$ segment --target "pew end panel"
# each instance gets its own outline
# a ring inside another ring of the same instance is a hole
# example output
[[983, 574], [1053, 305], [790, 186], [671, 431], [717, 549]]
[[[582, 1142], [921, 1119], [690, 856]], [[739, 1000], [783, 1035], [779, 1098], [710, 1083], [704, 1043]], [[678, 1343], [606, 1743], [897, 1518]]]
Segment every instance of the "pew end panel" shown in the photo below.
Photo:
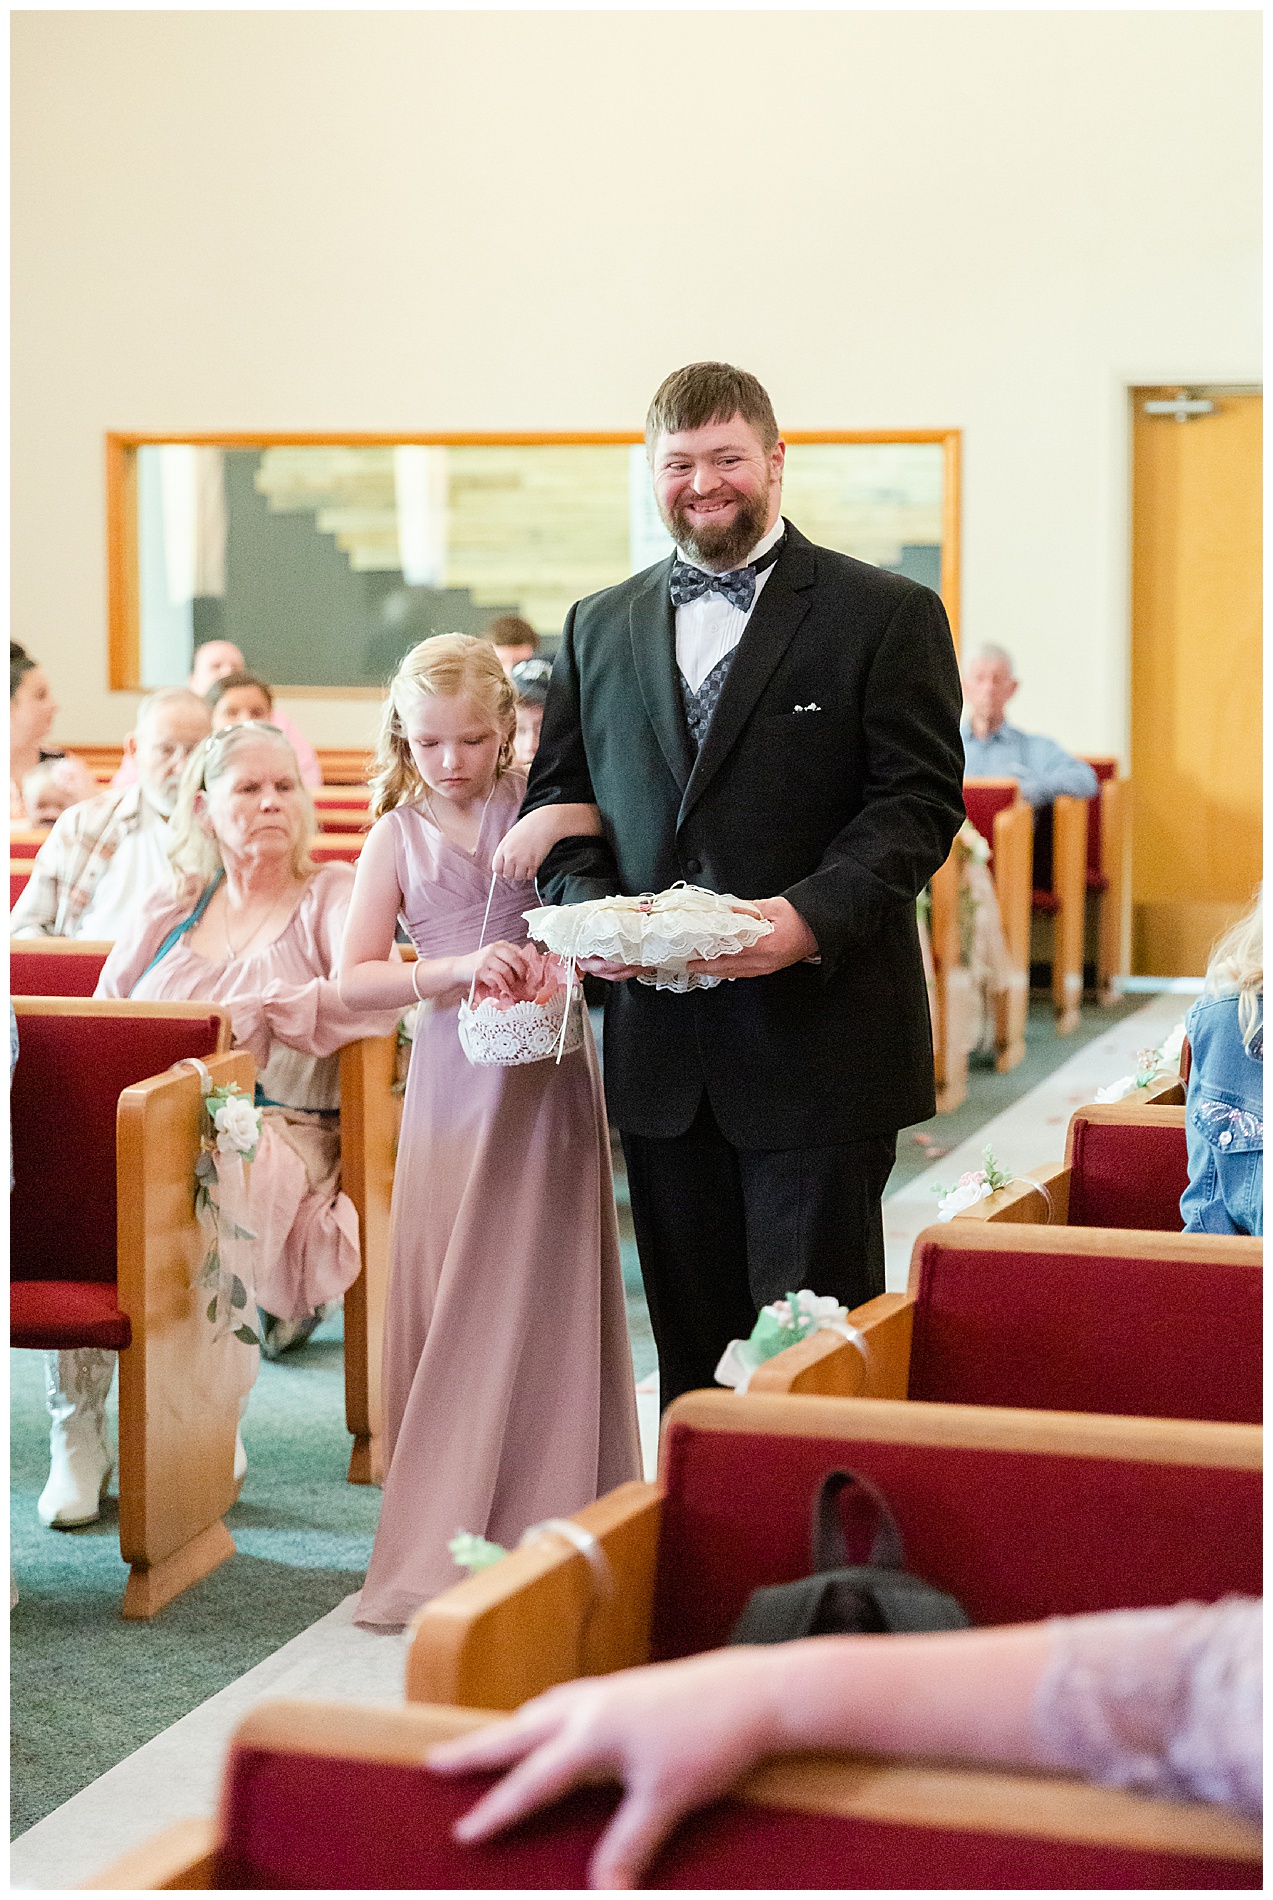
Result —
[[1052, 995], [1057, 1035], [1071, 1034], [1078, 1025], [1082, 1000], [1088, 821], [1088, 800], [1063, 795], [1053, 800], [1053, 895], [1056, 901], [1052, 935]]
[[381, 1375], [383, 1331], [390, 1270], [390, 1227], [394, 1167], [400, 1117], [400, 1099], [393, 1093], [397, 1060], [397, 1035], [364, 1038], [345, 1046], [340, 1055], [341, 1148], [341, 1185], [357, 1210], [362, 1268], [344, 1300], [346, 1424], [353, 1438], [348, 1477], [350, 1483], [380, 1485], [384, 1477], [382, 1392]]
[[1003, 931], [1010, 967], [1010, 985], [999, 999], [997, 1072], [1005, 1073], [1016, 1067], [1025, 1055], [1025, 1028], [1028, 1010], [1033, 833], [1033, 813], [1029, 805], [1021, 800], [997, 813], [994, 820], [993, 869]]
[[961, 964], [960, 948], [957, 847], [953, 847], [949, 857], [930, 882], [930, 928], [934, 981], [934, 1063], [938, 1113], [950, 1112], [966, 1099], [968, 1084], [968, 1049], [972, 1040], [970, 1029], [976, 1003], [971, 972]]
[[[240, 1399], [251, 1384], [250, 1350], [231, 1338], [214, 1342], [195, 1281], [208, 1241], [194, 1213], [194, 1164], [198, 1154], [203, 1107], [199, 1075], [189, 1068], [126, 1088], [118, 1101], [118, 1298], [132, 1326], [132, 1346], [119, 1357], [120, 1552], [131, 1567], [122, 1609], [125, 1619], [146, 1619], [233, 1554], [236, 1548], [222, 1520], [238, 1496], [232, 1468]], [[233, 1083], [252, 1096], [256, 1068], [249, 1053], [216, 1056], [207, 1063], [215, 1087]]]
[[510, 1710], [557, 1683], [637, 1665], [649, 1659], [649, 1635], [660, 1518], [660, 1497], [656, 1485], [633, 1480], [575, 1514], [573, 1521], [595, 1537], [609, 1566], [614, 1588], [602, 1592], [586, 1557], [564, 1538], [547, 1533], [424, 1604], [409, 1627], [406, 1695], [409, 1702], [449, 1701], [469, 1707]]
[[1098, 926], [1097, 981], [1101, 1003], [1113, 1004], [1121, 1000], [1115, 980], [1130, 970], [1132, 895], [1130, 872], [1131, 781], [1125, 777], [1111, 776], [1103, 779], [1099, 791], [1100, 872], [1105, 888], [1101, 893]]
[[215, 1890], [218, 1884], [218, 1831], [216, 1822], [209, 1818], [192, 1818], [178, 1821], [110, 1864], [102, 1873], [83, 1883], [79, 1890], [103, 1890], [121, 1892], [168, 1890]]
[[861, 1333], [867, 1350], [865, 1356], [853, 1343], [828, 1330], [816, 1332], [760, 1365], [749, 1382], [749, 1394], [796, 1394], [903, 1399], [907, 1396], [913, 1305], [910, 1295], [886, 1292], [849, 1313], [848, 1322]]
[[[1068, 1777], [827, 1752], [771, 1758], [746, 1774], [728, 1794], [675, 1829], [641, 1881], [646, 1890], [822, 1889], [1125, 1890], [1252, 1888], [1260, 1884], [1261, 1845], [1258, 1827], [1215, 1808], [1096, 1788]], [[199, 1886], [250, 1890], [583, 1890], [589, 1858], [618, 1801], [615, 1790], [578, 1789], [517, 1830], [480, 1846], [453, 1840], [453, 1822], [496, 1778], [490, 1773], [440, 1778], [422, 1762], [429, 1747], [487, 1724], [487, 1713], [430, 1704], [399, 1708], [279, 1701], [252, 1710], [231, 1738], [216, 1823], [183, 1823], [190, 1846], [183, 1867], [176, 1829], [116, 1863], [86, 1887], [144, 1890]]]

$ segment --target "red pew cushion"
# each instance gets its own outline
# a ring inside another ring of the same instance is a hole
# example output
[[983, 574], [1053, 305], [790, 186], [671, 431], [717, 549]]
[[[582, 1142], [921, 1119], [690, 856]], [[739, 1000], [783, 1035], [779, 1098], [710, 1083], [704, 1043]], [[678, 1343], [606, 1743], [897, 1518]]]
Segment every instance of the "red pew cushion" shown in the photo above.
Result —
[[11, 860], [10, 891], [10, 909], [14, 907], [25, 889], [30, 877], [30, 868], [26, 866], [19, 871], [13, 871]]
[[963, 795], [967, 816], [993, 850], [994, 819], [999, 812], [1016, 803], [1017, 789], [1014, 784], [1000, 785], [987, 785], [964, 782]]
[[1259, 1424], [1262, 1416], [1261, 1336], [1262, 1276], [1258, 1263], [1135, 1259], [1114, 1251], [1094, 1256], [1047, 1249], [1043, 1229], [1023, 1228], [1021, 1247], [985, 1247], [921, 1235], [916, 1247], [918, 1271], [908, 1394], [911, 1400]]
[[1179, 1203], [1188, 1181], [1187, 1144], [1184, 1126], [1110, 1124], [1087, 1120], [1080, 1113], [1072, 1119], [1069, 1155], [1071, 1174], [1068, 1220], [1071, 1225], [1112, 1227], [1179, 1233], [1183, 1227]]
[[94, 1281], [113, 1284], [116, 1276], [116, 1114], [119, 1095], [126, 1087], [167, 1070], [174, 1062], [189, 1056], [206, 1057], [216, 1051], [219, 1016], [193, 1018], [20, 1014], [20, 1050], [12, 1084], [11, 1107], [15, 1185], [11, 1201], [11, 1279], [27, 1281]]
[[356, 862], [362, 847], [363, 836], [353, 837], [326, 836], [311, 843], [310, 855], [316, 863], [336, 861]]
[[694, 1653], [722, 1645], [754, 1587], [793, 1580], [808, 1574], [810, 1506], [818, 1483], [828, 1471], [847, 1465], [875, 1481], [894, 1509], [905, 1543], [908, 1568], [959, 1600], [976, 1626], [1115, 1608], [1214, 1600], [1228, 1592], [1258, 1596], [1262, 1587], [1260, 1548], [1261, 1478], [1259, 1472], [953, 1445], [921, 1446], [876, 1441], [716, 1430], [671, 1417], [665, 1423], [660, 1470], [664, 1490], [652, 1634], [655, 1659]]
[[[311, 1756], [243, 1746], [233, 1751], [227, 1770], [216, 1884], [220, 1890], [582, 1890], [589, 1857], [617, 1801], [614, 1792], [581, 1790], [498, 1841], [463, 1847], [450, 1838], [453, 1823], [495, 1779], [487, 1775], [442, 1780], [420, 1765]], [[1085, 1844], [811, 1814], [723, 1801], [686, 1821], [647, 1873], [642, 1885], [658, 1890], [1085, 1889], [1258, 1887], [1259, 1865]]]
[[91, 1346], [120, 1351], [131, 1344], [131, 1321], [117, 1306], [115, 1285], [94, 1281], [11, 1281], [11, 1347], [59, 1350]]
[[10, 945], [10, 973], [12, 994], [22, 996], [92, 997], [108, 953], [78, 954], [55, 953], [42, 949], [34, 939], [28, 947], [21, 939]]

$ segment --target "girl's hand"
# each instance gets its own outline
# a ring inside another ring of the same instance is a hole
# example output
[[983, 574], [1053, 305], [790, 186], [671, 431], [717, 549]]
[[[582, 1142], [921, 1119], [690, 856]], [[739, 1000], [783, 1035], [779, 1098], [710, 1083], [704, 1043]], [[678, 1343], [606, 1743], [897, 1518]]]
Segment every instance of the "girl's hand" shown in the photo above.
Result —
[[735, 1649], [563, 1685], [531, 1701], [509, 1720], [433, 1748], [426, 1757], [429, 1766], [445, 1774], [508, 1766], [512, 1769], [455, 1826], [456, 1839], [466, 1842], [487, 1839], [582, 1783], [621, 1781], [626, 1794], [596, 1849], [588, 1871], [592, 1889], [634, 1889], [659, 1846], [684, 1815], [724, 1794], [757, 1760], [785, 1745], [775, 1700], [783, 1657], [775, 1650]]
[[470, 957], [459, 960], [462, 980], [476, 987], [477, 992], [504, 997], [515, 997], [520, 994], [526, 978], [526, 960], [521, 947], [500, 941], [484, 946]]
[[545, 806], [519, 819], [505, 835], [493, 856], [493, 869], [502, 876], [525, 881], [532, 880], [553, 846], [565, 837], [599, 835], [600, 817], [596, 806], [570, 803]]

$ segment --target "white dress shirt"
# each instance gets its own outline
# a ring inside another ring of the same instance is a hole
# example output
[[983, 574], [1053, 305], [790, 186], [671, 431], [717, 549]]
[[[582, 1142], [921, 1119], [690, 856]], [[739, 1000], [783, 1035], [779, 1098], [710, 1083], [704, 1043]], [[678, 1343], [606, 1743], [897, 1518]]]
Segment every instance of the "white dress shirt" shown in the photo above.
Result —
[[160, 884], [170, 883], [172, 867], [167, 850], [168, 822], [142, 793], [137, 826], [121, 841], [98, 879], [91, 897], [76, 926], [74, 935], [85, 940], [115, 941], [135, 923], [141, 902]]
[[[748, 623], [760, 593], [773, 571], [772, 565], [756, 576], [752, 604], [745, 612], [719, 592], [711, 591], [675, 609], [676, 659], [680, 671], [691, 691], [697, 692], [708, 675], [738, 643]], [[747, 566], [768, 552], [784, 534], [785, 524], [781, 518], [738, 566]], [[682, 550], [678, 549], [679, 558], [689, 565], [707, 571]]]

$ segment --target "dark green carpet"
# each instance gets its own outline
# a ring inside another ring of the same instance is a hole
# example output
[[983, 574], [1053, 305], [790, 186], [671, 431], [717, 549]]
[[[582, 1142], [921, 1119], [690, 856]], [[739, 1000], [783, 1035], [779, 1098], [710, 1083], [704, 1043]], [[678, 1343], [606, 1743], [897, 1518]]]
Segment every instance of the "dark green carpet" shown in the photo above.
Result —
[[[12, 1827], [21, 1832], [164, 1728], [244, 1673], [360, 1587], [376, 1523], [381, 1493], [344, 1482], [350, 1442], [344, 1427], [341, 1323], [338, 1315], [300, 1352], [262, 1370], [243, 1429], [250, 1465], [242, 1497], [228, 1520], [240, 1554], [149, 1622], [125, 1624], [118, 1615], [127, 1570], [119, 1557], [114, 1499], [98, 1524], [69, 1534], [44, 1531], [35, 1517], [35, 1500], [47, 1476], [48, 1434], [39, 1354], [11, 1352], [11, 1557], [22, 1597], [11, 1618]], [[1062, 1041], [1053, 1035], [1048, 1005], [1032, 1004], [1025, 1061], [1007, 1077], [981, 1069], [971, 1076], [969, 1099], [957, 1112], [924, 1124], [920, 1131], [948, 1149], [1015, 1101], [1089, 1040], [1138, 1005], [1139, 998], [1112, 1010], [1085, 1009], [1079, 1031]], [[641, 1286], [618, 1140], [614, 1144], [623, 1271], [637, 1382], [655, 1369], [654, 1347]], [[931, 1163], [909, 1129], [902, 1133], [890, 1193]]]

